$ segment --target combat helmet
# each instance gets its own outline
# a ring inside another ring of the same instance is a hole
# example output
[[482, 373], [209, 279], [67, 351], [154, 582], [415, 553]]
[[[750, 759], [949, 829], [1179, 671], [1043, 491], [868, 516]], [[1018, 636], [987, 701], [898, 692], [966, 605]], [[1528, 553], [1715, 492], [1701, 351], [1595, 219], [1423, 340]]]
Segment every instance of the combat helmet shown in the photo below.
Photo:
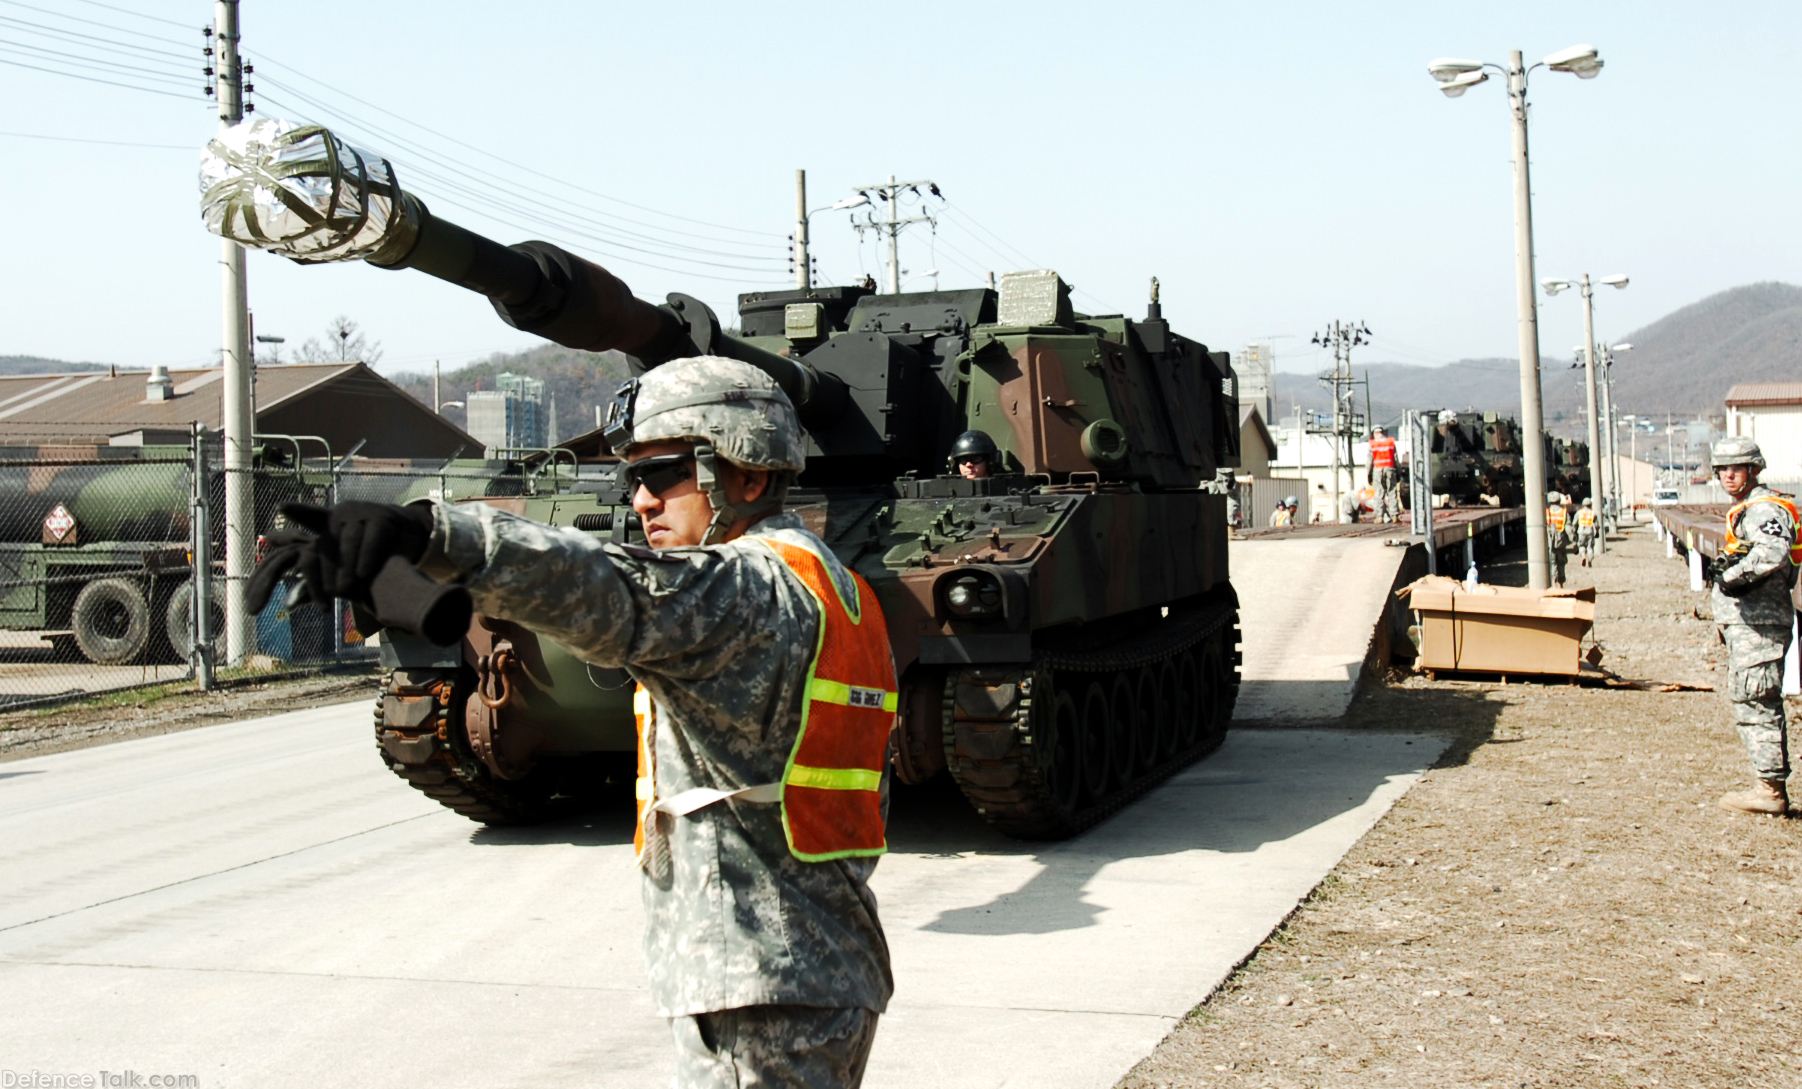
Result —
[[1000, 452], [993, 440], [986, 432], [979, 430], [968, 430], [958, 436], [947, 458], [947, 471], [955, 474], [959, 460], [979, 455], [986, 460], [992, 474], [1000, 469]]
[[1711, 467], [1715, 469], [1731, 466], [1750, 465], [1762, 470], [1767, 464], [1758, 444], [1747, 436], [1728, 436], [1714, 443], [1711, 449]]
[[[733, 523], [747, 516], [772, 512], [780, 507], [796, 474], [805, 467], [804, 438], [793, 403], [768, 374], [749, 364], [720, 356], [700, 356], [670, 361], [622, 384], [609, 407], [602, 434], [614, 452], [626, 458], [637, 445], [670, 440], [693, 440], [697, 484], [708, 497], [714, 514], [702, 543], [718, 544]], [[766, 470], [774, 474], [769, 492], [752, 504], [731, 504], [717, 465], [722, 460], [744, 468]]]

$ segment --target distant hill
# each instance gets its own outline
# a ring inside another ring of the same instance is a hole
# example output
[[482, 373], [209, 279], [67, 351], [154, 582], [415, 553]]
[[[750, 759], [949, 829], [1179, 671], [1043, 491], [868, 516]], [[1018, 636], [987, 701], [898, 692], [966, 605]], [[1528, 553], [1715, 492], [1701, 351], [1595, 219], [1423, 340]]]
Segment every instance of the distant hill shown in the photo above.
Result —
[[[606, 406], [618, 385], [630, 373], [624, 356], [616, 352], [588, 353], [549, 344], [517, 353], [496, 353], [483, 361], [441, 374], [440, 396], [443, 401], [466, 401], [469, 391], [495, 388], [498, 375], [509, 372], [545, 381], [547, 393], [556, 399], [558, 439], [567, 439], [595, 428], [595, 405]], [[432, 376], [430, 372], [404, 372], [386, 376], [425, 405], [432, 402]], [[459, 426], [466, 426], [466, 413], [461, 407], [445, 408], [443, 415]]]
[[[1802, 381], [1802, 286], [1767, 281], [1729, 289], [1678, 310], [1614, 342], [1633, 344], [1633, 351], [1616, 356], [1614, 387], [1617, 412], [1686, 418], [1719, 415], [1726, 392], [1736, 382]], [[1377, 422], [1394, 422], [1405, 408], [1473, 408], [1519, 414], [1518, 361], [1511, 359], [1461, 360], [1438, 367], [1355, 361], [1354, 370], [1360, 377], [1368, 370], [1373, 414]], [[1581, 370], [1567, 354], [1545, 353], [1542, 346], [1541, 385], [1548, 430], [1574, 437], [1583, 429], [1581, 413], [1586, 399]], [[1280, 373], [1274, 377], [1278, 419], [1289, 415], [1297, 402], [1305, 409], [1330, 411], [1330, 399], [1314, 375]]]
[[[65, 373], [107, 370], [109, 365], [105, 364], [83, 362], [73, 363], [27, 355], [0, 355], [0, 375], [17, 375], [47, 373]], [[121, 368], [121, 370], [142, 368]]]

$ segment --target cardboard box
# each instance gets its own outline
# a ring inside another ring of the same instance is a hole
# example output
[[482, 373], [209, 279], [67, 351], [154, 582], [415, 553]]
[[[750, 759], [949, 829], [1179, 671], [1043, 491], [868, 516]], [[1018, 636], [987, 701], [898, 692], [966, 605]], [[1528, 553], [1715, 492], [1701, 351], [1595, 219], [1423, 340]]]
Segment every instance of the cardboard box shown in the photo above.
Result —
[[[1594, 622], [1594, 589], [1536, 591], [1524, 588], [1478, 585], [1473, 591], [1456, 579], [1428, 575], [1397, 592], [1406, 595], [1419, 631], [1417, 669], [1578, 676], [1585, 660], [1581, 644]], [[1599, 652], [1592, 646], [1589, 661], [1599, 661]]]

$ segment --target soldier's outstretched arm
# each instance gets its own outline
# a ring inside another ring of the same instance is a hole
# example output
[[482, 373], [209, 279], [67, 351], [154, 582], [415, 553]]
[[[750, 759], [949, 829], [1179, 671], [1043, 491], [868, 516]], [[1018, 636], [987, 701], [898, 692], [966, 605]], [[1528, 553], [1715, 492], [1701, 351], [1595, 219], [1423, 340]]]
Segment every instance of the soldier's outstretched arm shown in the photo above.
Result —
[[646, 665], [679, 680], [685, 670], [703, 676], [768, 632], [755, 619], [773, 591], [756, 565], [727, 562], [717, 550], [692, 548], [657, 551], [603, 542], [586, 531], [543, 525], [481, 504], [457, 505], [433, 504], [433, 531], [418, 568], [436, 581], [466, 585], [478, 612], [521, 624], [563, 645], [584, 660], [607, 667]]
[[1739, 537], [1747, 549], [1743, 557], [1723, 571], [1721, 585], [1729, 589], [1747, 588], [1790, 564], [1789, 551], [1795, 535], [1795, 526], [1788, 512], [1776, 503], [1760, 502], [1747, 508], [1742, 514]]

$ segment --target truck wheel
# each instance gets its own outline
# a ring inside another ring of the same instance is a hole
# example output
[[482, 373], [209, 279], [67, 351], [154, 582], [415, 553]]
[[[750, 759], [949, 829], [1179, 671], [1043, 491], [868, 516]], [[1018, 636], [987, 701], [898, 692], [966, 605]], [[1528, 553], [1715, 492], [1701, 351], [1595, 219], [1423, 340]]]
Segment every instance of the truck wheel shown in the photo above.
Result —
[[[164, 618], [164, 634], [170, 649], [177, 660], [184, 662], [190, 661], [193, 642], [192, 604], [194, 583], [190, 580], [180, 584], [169, 597]], [[224, 580], [214, 579], [210, 581], [209, 610], [211, 617], [210, 629], [212, 637], [215, 664], [219, 664], [226, 644], [224, 599], [225, 585]]]
[[104, 578], [88, 583], [77, 595], [72, 609], [71, 624], [77, 644], [89, 661], [104, 665], [123, 665], [138, 661], [149, 645], [151, 632], [150, 611], [144, 592], [135, 582], [121, 578]]

